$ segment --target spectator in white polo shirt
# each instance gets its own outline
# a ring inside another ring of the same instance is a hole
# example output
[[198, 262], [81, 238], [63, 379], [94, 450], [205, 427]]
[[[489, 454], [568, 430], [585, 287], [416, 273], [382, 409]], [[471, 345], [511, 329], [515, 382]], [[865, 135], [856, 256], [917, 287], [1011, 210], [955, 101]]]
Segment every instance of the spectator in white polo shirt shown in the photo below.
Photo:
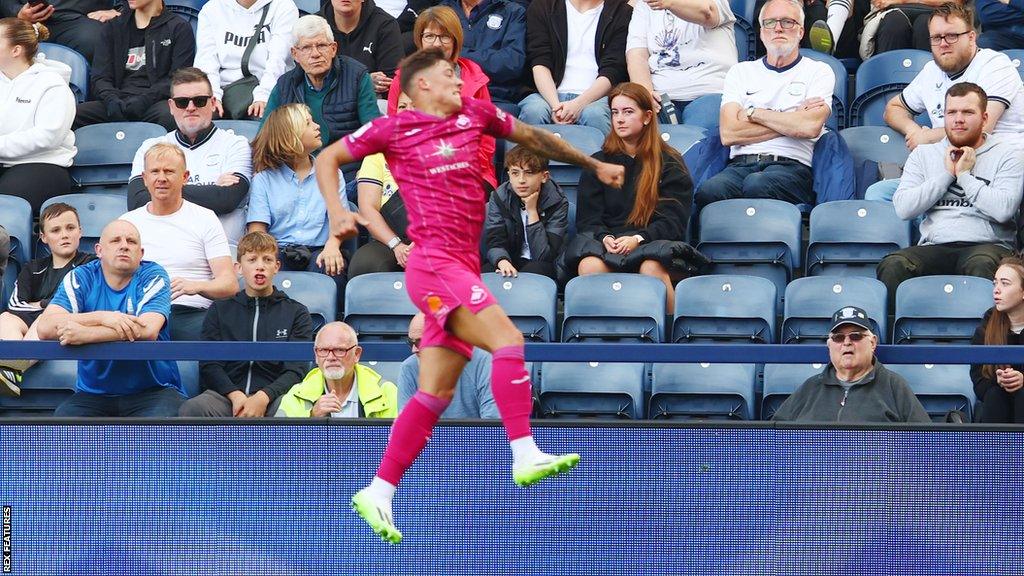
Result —
[[704, 182], [694, 196], [698, 209], [715, 201], [732, 198], [771, 198], [796, 203], [813, 203], [811, 162], [814, 145], [829, 115], [835, 76], [828, 64], [801, 57], [798, 49], [803, 31], [803, 4], [796, 0], [770, 0], [762, 7], [759, 17], [761, 38], [767, 49], [767, 55], [760, 60], [740, 63], [730, 69], [726, 76], [720, 115], [720, 131], [722, 143], [731, 147], [729, 165], [720, 173]]
[[[735, 17], [727, 0], [638, 0], [634, 6], [626, 44], [626, 60], [630, 81], [642, 85], [650, 91], [656, 103], [662, 103], [662, 95], [667, 95], [674, 105], [677, 119], [681, 123], [683, 110], [688, 103], [701, 96], [722, 93], [727, 71], [737, 63], [737, 50], [733, 28]], [[660, 118], [661, 122], [672, 122], [663, 112]]]
[[251, 148], [246, 138], [218, 128], [212, 123], [216, 102], [207, 75], [197, 68], [189, 67], [176, 70], [172, 75], [170, 109], [178, 129], [163, 136], [145, 141], [135, 155], [128, 190], [128, 208], [133, 209], [143, 206], [151, 199], [142, 179], [144, 156], [149, 148], [160, 141], [175, 144], [183, 149], [190, 176], [183, 190], [183, 197], [191, 202], [215, 212], [220, 220], [230, 245], [235, 246], [244, 233], [246, 208], [252, 174]]

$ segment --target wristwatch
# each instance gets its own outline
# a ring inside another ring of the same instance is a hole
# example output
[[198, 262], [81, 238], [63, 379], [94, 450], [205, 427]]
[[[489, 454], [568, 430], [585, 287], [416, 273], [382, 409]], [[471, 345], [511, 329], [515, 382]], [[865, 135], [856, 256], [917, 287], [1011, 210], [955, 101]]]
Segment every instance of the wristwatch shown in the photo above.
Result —
[[756, 109], [753, 105], [747, 107], [745, 112], [747, 120], [750, 121]]
[[401, 245], [401, 240], [397, 235], [387, 242], [387, 248], [394, 250], [400, 243]]

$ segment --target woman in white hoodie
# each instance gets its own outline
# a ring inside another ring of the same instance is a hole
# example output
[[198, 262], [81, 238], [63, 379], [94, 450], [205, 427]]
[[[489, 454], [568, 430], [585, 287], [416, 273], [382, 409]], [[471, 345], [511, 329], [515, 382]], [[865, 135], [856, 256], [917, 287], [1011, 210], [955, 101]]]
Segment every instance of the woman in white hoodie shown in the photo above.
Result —
[[0, 119], [0, 194], [18, 196], [30, 201], [34, 214], [48, 198], [71, 192], [71, 182], [68, 170], [77, 151], [71, 126], [75, 116], [75, 98], [68, 84], [71, 70], [66, 64], [37, 57], [38, 43], [48, 38], [48, 30], [41, 24], [33, 25], [13, 17], [0, 19]]
[[[298, 17], [298, 11], [293, 0], [209, 0], [199, 12], [195, 65], [207, 74], [216, 97], [215, 104], [221, 117], [239, 119], [260, 118], [279, 76], [293, 66], [290, 51], [292, 44], [291, 30]], [[256, 78], [256, 86], [242, 98], [248, 106], [241, 106], [233, 100], [240, 99], [235, 90], [229, 90], [228, 101], [224, 102], [226, 87], [243, 78], [242, 59], [250, 38], [257, 34], [248, 65], [249, 74]], [[240, 118], [230, 113], [232, 107], [244, 110]], [[257, 30], [261, 19], [264, 23], [261, 29]]]

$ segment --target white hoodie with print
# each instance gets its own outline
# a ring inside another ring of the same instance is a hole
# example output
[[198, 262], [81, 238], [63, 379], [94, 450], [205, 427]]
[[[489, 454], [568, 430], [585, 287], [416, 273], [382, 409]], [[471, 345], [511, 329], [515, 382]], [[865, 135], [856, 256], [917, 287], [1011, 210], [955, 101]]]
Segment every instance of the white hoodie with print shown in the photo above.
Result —
[[76, 111], [76, 100], [68, 84], [71, 74], [71, 67], [61, 62], [46, 59], [40, 52], [29, 68], [12, 79], [0, 73], [0, 141], [0, 163], [5, 167], [21, 164], [44, 163], [66, 167], [70, 166], [77, 151], [74, 134], [71, 130]]

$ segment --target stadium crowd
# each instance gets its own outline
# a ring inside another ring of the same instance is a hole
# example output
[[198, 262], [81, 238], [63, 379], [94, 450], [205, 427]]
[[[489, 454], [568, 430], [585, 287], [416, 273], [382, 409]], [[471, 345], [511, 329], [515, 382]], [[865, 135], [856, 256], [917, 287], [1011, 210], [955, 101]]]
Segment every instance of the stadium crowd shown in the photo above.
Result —
[[[527, 273], [548, 277], [561, 288], [573, 277], [624, 271], [654, 278], [665, 286], [665, 314], [673, 315], [681, 279], [714, 270], [697, 246], [704, 233], [700, 213], [729, 199], [765, 199], [792, 204], [807, 214], [815, 204], [861, 198], [890, 205], [900, 219], [913, 222], [919, 244], [891, 250], [871, 271], [886, 287], [887, 316], [895, 315], [900, 284], [919, 276], [960, 274], [994, 280], [990, 309], [977, 319], [975, 345], [1019, 343], [1024, 326], [1024, 265], [1018, 260], [1024, 175], [1024, 86], [1020, 69], [1024, 43], [1023, 1], [769, 0], [443, 0], [436, 2], [325, 0], [316, 14], [301, 14], [293, 0], [208, 0], [196, 14], [162, 0], [67, 0], [60, 3], [1, 1], [0, 12], [0, 195], [24, 199], [39, 236], [16, 238], [22, 246], [38, 245], [32, 261], [7, 246], [15, 230], [0, 228], [0, 276], [6, 274], [0, 340], [54, 339], [64, 344], [139, 340], [310, 341], [316, 362], [201, 362], [198, 395], [189, 398], [174, 361], [81, 361], [74, 393], [55, 410], [62, 416], [314, 416], [393, 418], [415, 390], [422, 316], [407, 326], [411, 355], [391, 382], [360, 359], [359, 333], [343, 321], [347, 283], [364, 274], [403, 271], [411, 250], [403, 201], [383, 155], [341, 169], [338, 195], [367, 221], [363, 241], [344, 243], [332, 235], [314, 169], [317, 152], [376, 118], [411, 107], [400, 87], [400, 59], [418, 49], [439, 49], [461, 80], [462, 98], [484, 99], [531, 125], [550, 125], [571, 140], [577, 125], [599, 136], [594, 158], [626, 167], [625, 186], [611, 189], [587, 172], [559, 182], [555, 165], [527, 150], [484, 138], [476, 162], [489, 199], [481, 255], [486, 269], [508, 279]], [[880, 336], [860, 308], [843, 307], [830, 322], [831, 363], [775, 415], [780, 419], [919, 421], [928, 418], [904, 380], [872, 357]], [[834, 123], [851, 72], [861, 60], [908, 48], [932, 53], [910, 82], [888, 82], [882, 123], [904, 139], [908, 158], [896, 166], [855, 159]], [[164, 127], [135, 150], [128, 177], [116, 187], [126, 197], [125, 212], [88, 238], [69, 194], [88, 194], [73, 177], [83, 127], [110, 122], [149, 122]], [[1024, 366], [975, 366], [970, 371], [983, 422], [1024, 422]], [[336, 317], [314, 322], [307, 307], [273, 284], [280, 271], [316, 272], [333, 279]], [[498, 417], [488, 387], [490, 357], [476, 349], [447, 417]], [[35, 361], [0, 360], [0, 395], [17, 396]], [[700, 137], [676, 146], [667, 126], [699, 124]], [[869, 398], [857, 410], [834, 410], [837, 399], [870, 387]], [[246, 120], [259, 130], [251, 139], [219, 122]], [[44, 41], [77, 51], [70, 60], [45, 49]], [[747, 55], [744, 24], [755, 31]], [[72, 85], [87, 70], [87, 86]]]

